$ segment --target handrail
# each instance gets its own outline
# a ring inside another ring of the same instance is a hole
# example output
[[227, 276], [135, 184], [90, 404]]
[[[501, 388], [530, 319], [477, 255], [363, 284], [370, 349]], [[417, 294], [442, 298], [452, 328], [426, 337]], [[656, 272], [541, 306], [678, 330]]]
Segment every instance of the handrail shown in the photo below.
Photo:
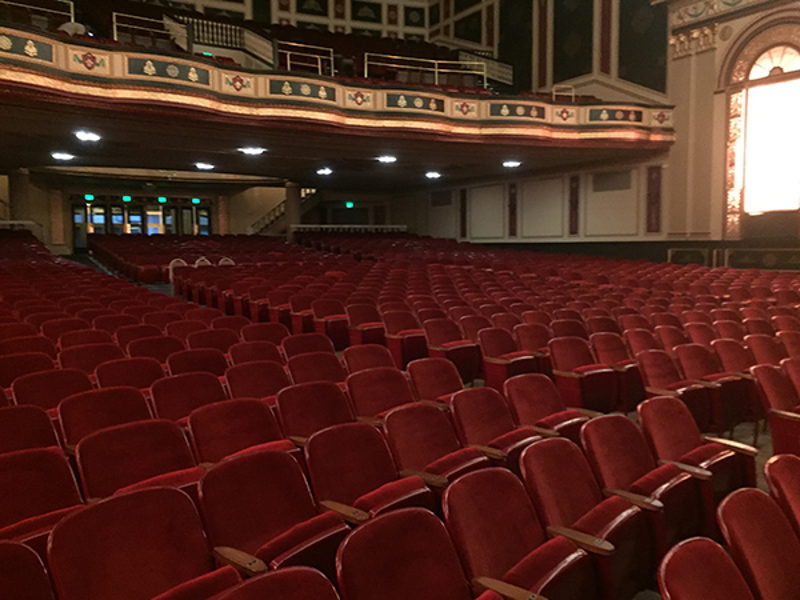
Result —
[[189, 37], [192, 40], [188, 51], [192, 51], [191, 46], [195, 44], [226, 48], [245, 51], [261, 61], [269, 68], [275, 68], [275, 52], [273, 42], [262, 35], [248, 28], [235, 24], [223, 23], [201, 17], [176, 14], [174, 18], [187, 28]]
[[25, 3], [18, 2], [14, 2], [10, 0], [0, 0], [0, 4], [4, 4], [33, 10], [61, 15], [69, 15], [70, 22], [74, 22], [75, 18], [75, 14], [74, 3], [70, 0], [54, 0], [54, 1], [69, 5], [69, 11], [61, 11], [56, 9], [43, 7]]
[[[318, 46], [294, 42], [282, 41], [278, 41], [277, 46], [278, 54], [286, 56], [286, 70], [290, 71], [294, 57], [301, 57], [314, 59], [313, 64], [299, 62], [295, 59], [294, 64], [309, 67], [316, 67], [318, 75], [328, 74], [334, 77], [334, 50], [329, 47]], [[296, 47], [306, 51], [299, 51], [287, 49], [287, 46]], [[327, 62], [328, 69], [324, 69], [323, 62]], [[320, 51], [317, 54], [313, 53], [314, 50]], [[323, 70], [329, 71], [323, 74]]]
[[[279, 219], [285, 214], [286, 206], [286, 201], [282, 200], [254, 223], [249, 227], [253, 233], [258, 233], [268, 227]], [[304, 203], [315, 195], [317, 191], [315, 188], [301, 188], [301, 204]]]
[[[113, 40], [119, 41], [118, 37], [120, 27], [127, 29], [152, 33], [160, 34], [171, 37], [169, 32], [166, 28], [163, 20], [117, 12], [112, 12], [112, 22]], [[128, 19], [136, 21], [141, 21], [151, 23], [158, 23], [160, 28], [149, 27], [145, 25], [138, 25], [131, 23], [120, 22], [123, 19]]]
[[366, 52], [364, 56], [364, 77], [368, 79], [370, 66], [379, 66], [403, 69], [413, 69], [425, 72], [434, 72], [434, 85], [439, 85], [439, 73], [446, 73], [473, 74], [483, 77], [483, 88], [488, 86], [486, 62], [480, 61], [461, 61], [428, 59]]
[[557, 96], [566, 96], [570, 97], [572, 102], [575, 103], [575, 88], [570, 85], [554, 85], [551, 91], [552, 98], [553, 102], [557, 102]]

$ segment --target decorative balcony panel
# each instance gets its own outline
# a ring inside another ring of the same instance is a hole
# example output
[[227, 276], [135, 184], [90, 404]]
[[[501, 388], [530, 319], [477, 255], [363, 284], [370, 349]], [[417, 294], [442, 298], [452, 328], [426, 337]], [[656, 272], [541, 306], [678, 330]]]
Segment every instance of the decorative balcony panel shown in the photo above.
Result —
[[50, 92], [66, 102], [79, 101], [90, 103], [117, 101], [204, 110], [225, 117], [243, 117], [274, 122], [282, 120], [324, 124], [360, 130], [411, 132], [462, 139], [559, 145], [583, 141], [591, 145], [616, 145], [647, 148], [663, 148], [675, 141], [672, 125], [673, 107], [622, 103], [564, 104], [520, 97], [451, 93], [434, 88], [368, 84], [294, 72], [259, 72], [222, 66], [200, 59], [75, 41], [0, 26], [0, 88], [20, 94]]

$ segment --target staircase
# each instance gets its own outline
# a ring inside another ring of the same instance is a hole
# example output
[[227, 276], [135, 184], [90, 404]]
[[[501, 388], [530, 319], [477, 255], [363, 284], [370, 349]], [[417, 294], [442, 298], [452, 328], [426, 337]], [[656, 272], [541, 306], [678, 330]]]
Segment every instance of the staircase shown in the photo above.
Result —
[[[250, 232], [259, 235], [284, 235], [287, 231], [289, 226], [286, 216], [286, 201], [284, 200], [278, 204], [250, 226]], [[322, 194], [313, 188], [301, 188], [301, 216], [317, 207], [322, 199]]]

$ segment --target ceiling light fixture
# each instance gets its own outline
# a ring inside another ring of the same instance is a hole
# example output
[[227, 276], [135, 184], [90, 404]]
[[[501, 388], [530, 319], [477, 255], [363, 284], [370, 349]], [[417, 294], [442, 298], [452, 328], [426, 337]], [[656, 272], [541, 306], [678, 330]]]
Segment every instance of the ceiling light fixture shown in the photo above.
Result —
[[327, 176], [331, 175], [334, 171], [330, 168], [328, 167], [324, 167], [319, 169], [316, 171], [317, 174], [323, 176]]
[[382, 155], [377, 157], [378, 161], [384, 164], [389, 164], [394, 163], [398, 160], [395, 156], [389, 155]]
[[212, 164], [203, 162], [198, 162], [194, 164], [196, 168], [202, 170], [212, 170], [216, 167]]
[[253, 156], [257, 156], [263, 154], [267, 150], [262, 147], [258, 147], [252, 146], [254, 147], [242, 147], [237, 150], [246, 155]]
[[74, 155], [64, 152], [57, 152], [59, 151], [51, 153], [52, 158], [62, 161], [69, 161], [74, 159], [75, 157]]
[[436, 171], [430, 171], [425, 174], [426, 178], [431, 179], [437, 179], [441, 177], [441, 173], [440, 173]]
[[508, 168], [517, 168], [521, 166], [521, 161], [515, 160], [507, 160], [502, 163], [503, 167]]
[[91, 131], [85, 130], [79, 130], [74, 132], [75, 137], [79, 140], [83, 142], [97, 142], [102, 139], [100, 135]]

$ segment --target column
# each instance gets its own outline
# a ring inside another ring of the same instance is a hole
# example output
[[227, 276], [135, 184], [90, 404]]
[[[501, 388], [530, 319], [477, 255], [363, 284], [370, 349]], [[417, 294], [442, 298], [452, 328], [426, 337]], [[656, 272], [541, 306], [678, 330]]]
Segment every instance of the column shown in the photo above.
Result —
[[293, 241], [291, 225], [300, 225], [302, 216], [301, 207], [301, 202], [300, 185], [294, 182], [287, 181], [285, 187], [286, 191], [285, 208], [287, 231], [287, 241]]
[[12, 220], [28, 220], [31, 218], [30, 213], [29, 196], [30, 190], [30, 175], [28, 169], [19, 169], [9, 173], [9, 218]]

